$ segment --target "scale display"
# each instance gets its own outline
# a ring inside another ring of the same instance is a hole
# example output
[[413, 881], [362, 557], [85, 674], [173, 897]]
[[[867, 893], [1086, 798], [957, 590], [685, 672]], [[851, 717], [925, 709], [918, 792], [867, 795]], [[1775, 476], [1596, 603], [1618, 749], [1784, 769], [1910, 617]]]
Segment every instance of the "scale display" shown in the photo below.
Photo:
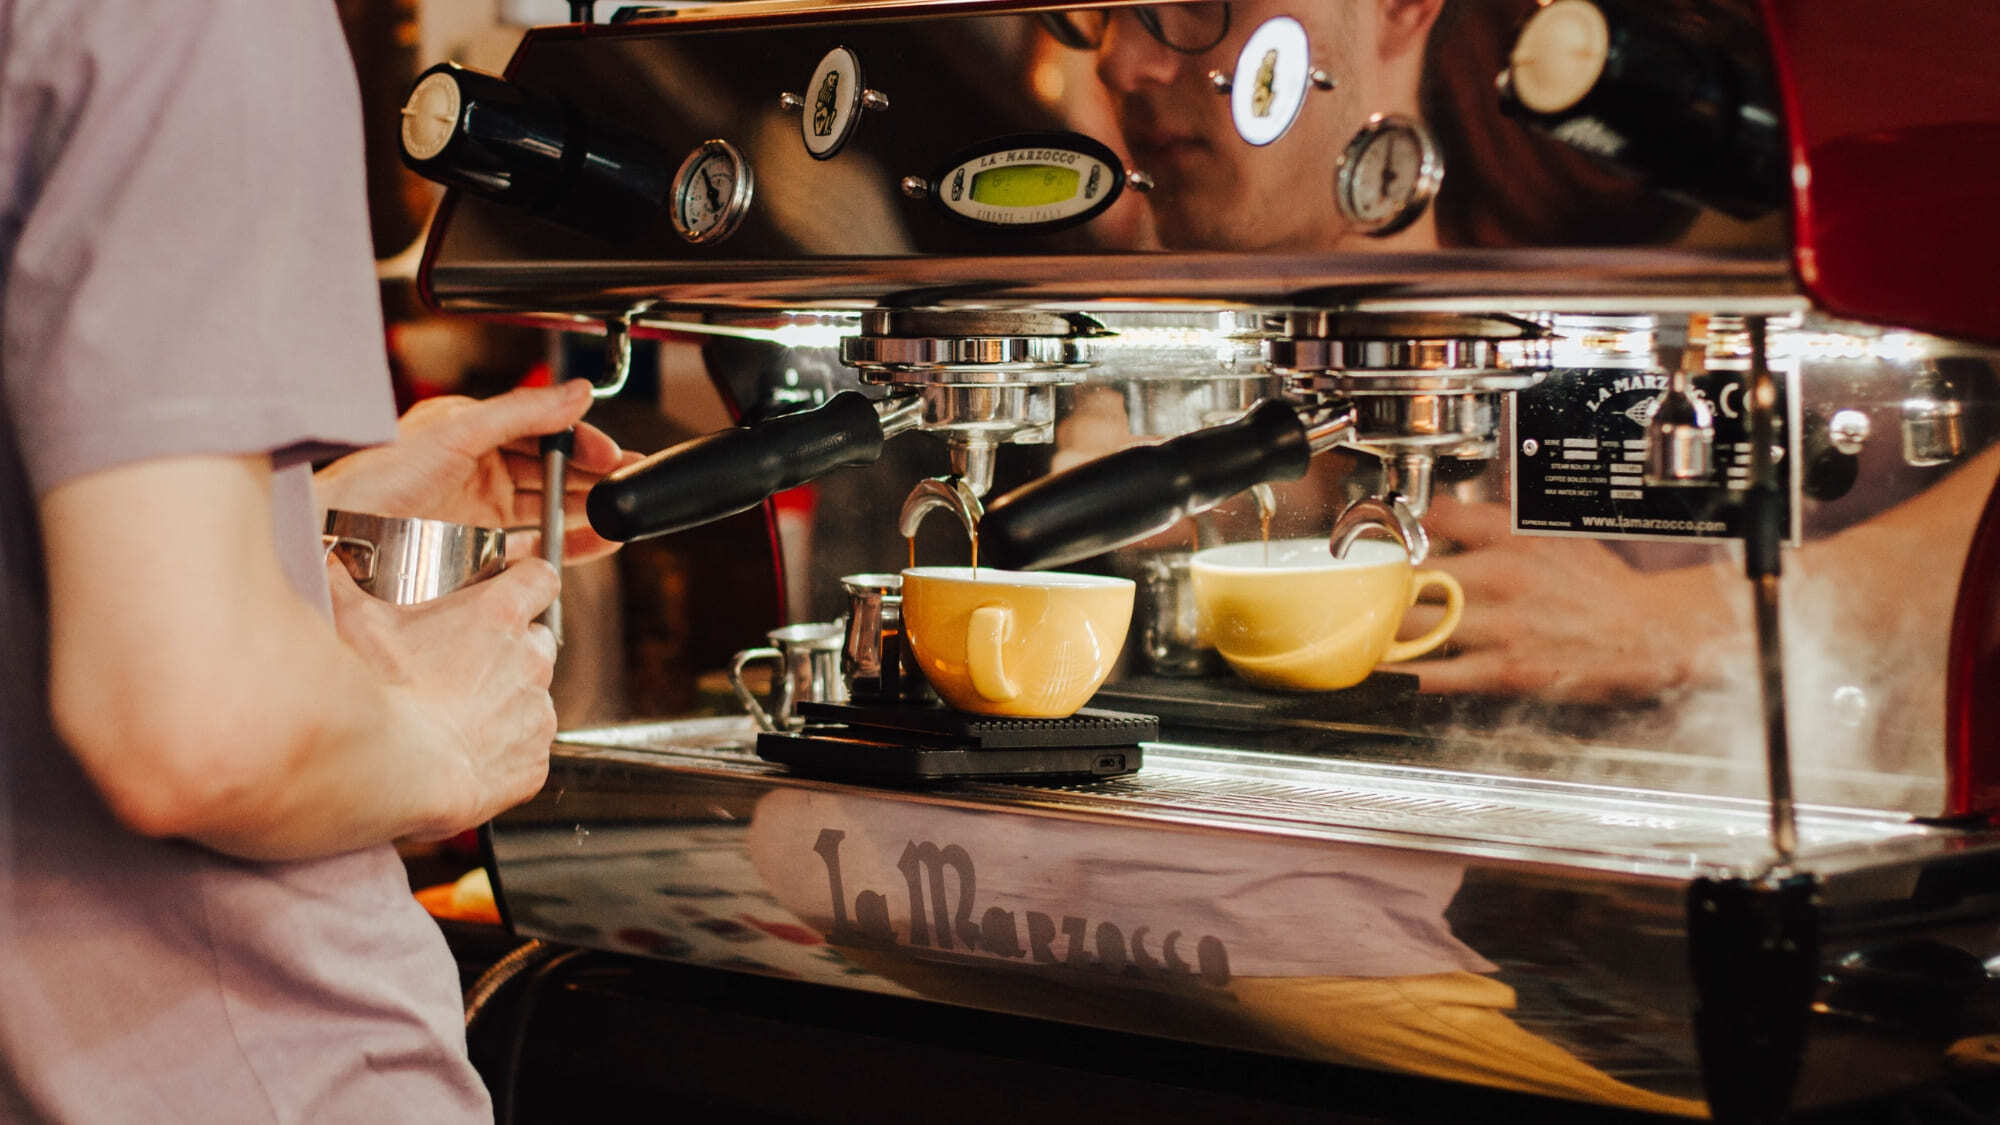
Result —
[[1077, 133], [1037, 133], [999, 137], [958, 153], [928, 185], [928, 196], [952, 218], [972, 225], [1011, 232], [1049, 231], [1088, 222], [1115, 201], [1124, 187], [1125, 173], [1114, 151], [1090, 138]]

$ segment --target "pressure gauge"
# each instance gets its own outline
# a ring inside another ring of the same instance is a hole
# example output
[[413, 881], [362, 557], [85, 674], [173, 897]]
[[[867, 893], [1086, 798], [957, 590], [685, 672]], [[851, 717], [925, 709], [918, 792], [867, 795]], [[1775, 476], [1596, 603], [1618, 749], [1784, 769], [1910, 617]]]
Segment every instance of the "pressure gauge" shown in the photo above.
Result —
[[672, 221], [680, 236], [696, 244], [721, 240], [735, 231], [748, 211], [754, 190], [752, 170], [740, 152], [729, 143], [720, 139], [704, 142], [683, 161], [674, 179], [672, 189]]
[[1402, 116], [1377, 114], [1370, 119], [1347, 145], [1339, 159], [1335, 177], [1336, 202], [1343, 215], [1365, 233], [1381, 238], [1405, 229], [1419, 217], [1436, 194], [1444, 176], [1443, 160], [1431, 138], [1419, 122]]

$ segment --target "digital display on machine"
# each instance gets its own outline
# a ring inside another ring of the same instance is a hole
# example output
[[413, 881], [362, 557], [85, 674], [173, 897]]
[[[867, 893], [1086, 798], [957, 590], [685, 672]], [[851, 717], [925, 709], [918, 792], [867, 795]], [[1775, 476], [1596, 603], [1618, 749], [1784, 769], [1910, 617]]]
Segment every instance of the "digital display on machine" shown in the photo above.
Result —
[[996, 206], [1015, 207], [1037, 207], [1060, 203], [1076, 196], [1082, 177], [1078, 169], [1049, 165], [1015, 165], [979, 171], [972, 178], [968, 194], [974, 202]]
[[986, 230], [1014, 233], [1046, 232], [1083, 223], [1102, 213], [1119, 195], [1125, 183], [1125, 170], [1111, 149], [1080, 133], [1030, 133], [997, 137], [960, 151], [937, 174], [920, 183], [918, 197], [928, 196], [951, 218]]

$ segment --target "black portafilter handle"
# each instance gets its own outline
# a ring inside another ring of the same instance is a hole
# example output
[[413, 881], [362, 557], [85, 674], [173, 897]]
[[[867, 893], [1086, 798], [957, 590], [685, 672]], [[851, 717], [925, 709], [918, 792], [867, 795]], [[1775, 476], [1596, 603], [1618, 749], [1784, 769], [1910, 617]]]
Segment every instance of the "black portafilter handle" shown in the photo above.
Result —
[[1262, 403], [1237, 420], [1155, 444], [1135, 446], [1043, 478], [999, 498], [985, 512], [978, 527], [980, 560], [1003, 569], [1030, 570], [1072, 562], [1145, 539], [1254, 485], [1301, 478], [1312, 456], [1306, 426], [1292, 407], [1274, 400]]
[[771, 496], [844, 466], [869, 463], [879, 458], [885, 435], [873, 402], [858, 392], [844, 391], [818, 407], [773, 418], [753, 426], [717, 431], [679, 444], [611, 473], [591, 488], [586, 508], [593, 530], [610, 540], [629, 541], [686, 530], [752, 508]]

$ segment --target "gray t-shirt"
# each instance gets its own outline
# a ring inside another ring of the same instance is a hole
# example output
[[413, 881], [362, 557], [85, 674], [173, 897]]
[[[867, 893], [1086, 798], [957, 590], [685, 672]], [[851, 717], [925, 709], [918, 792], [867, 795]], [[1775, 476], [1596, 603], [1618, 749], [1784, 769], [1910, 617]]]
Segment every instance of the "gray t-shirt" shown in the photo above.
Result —
[[[454, 965], [437, 929], [411, 898], [397, 857], [387, 846], [307, 863], [257, 864], [123, 830], [53, 731], [48, 709], [45, 582], [34, 498], [67, 479], [135, 460], [178, 455], [270, 453], [280, 554], [298, 591], [325, 606], [307, 460], [393, 434], [365, 212], [358, 100], [333, 5], [323, 0], [0, 0], [0, 259], [0, 656], [0, 1122], [448, 1122], [491, 1119], [486, 1094], [466, 1059]], [[136, 581], [172, 552], [162, 543], [162, 558], [129, 560]]]

